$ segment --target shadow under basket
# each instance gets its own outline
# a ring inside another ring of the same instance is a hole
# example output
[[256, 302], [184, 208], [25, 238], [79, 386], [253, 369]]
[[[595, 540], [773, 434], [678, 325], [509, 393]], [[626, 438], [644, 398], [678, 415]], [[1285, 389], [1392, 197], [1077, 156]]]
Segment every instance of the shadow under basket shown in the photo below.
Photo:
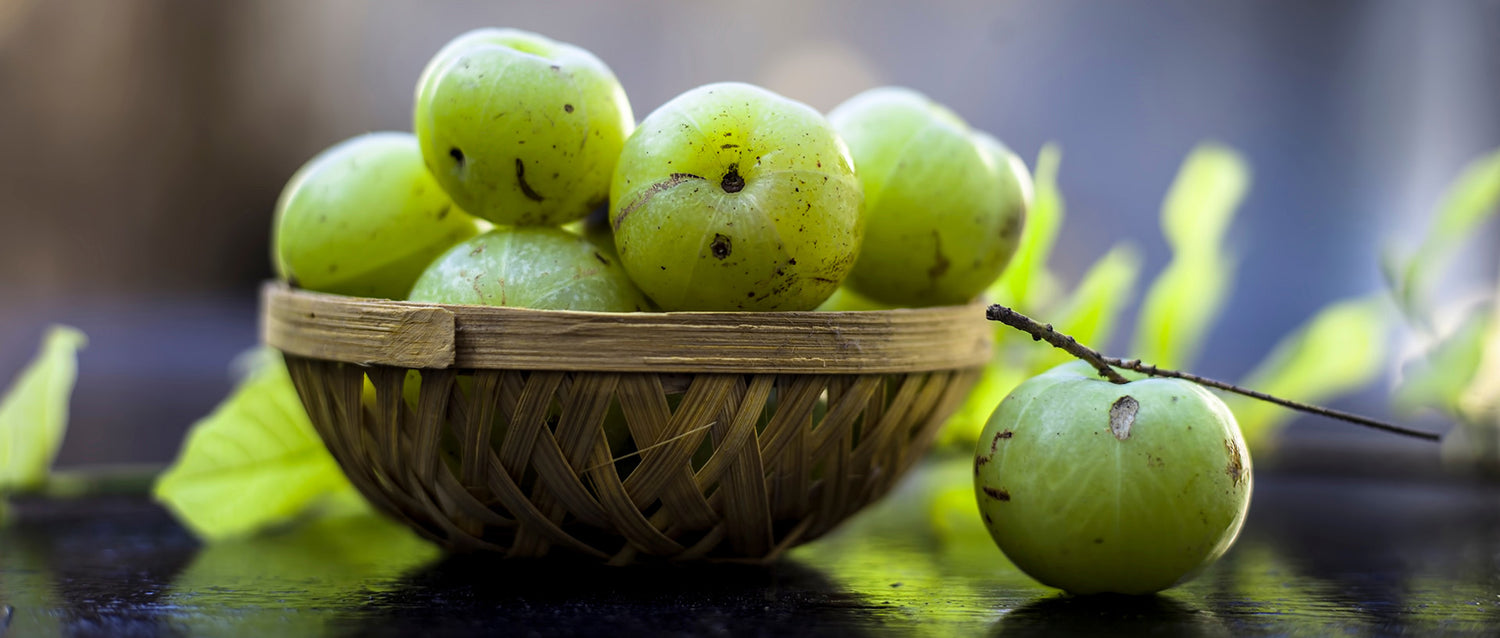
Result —
[[451, 551], [492, 551], [512, 557], [571, 556], [618, 564], [664, 559], [771, 560], [793, 546], [815, 539], [882, 495], [929, 446], [942, 424], [964, 399], [990, 357], [990, 330], [980, 305], [859, 312], [598, 313], [397, 302], [314, 293], [268, 282], [262, 293], [262, 338], [282, 353], [311, 421], [351, 480], [373, 503]]

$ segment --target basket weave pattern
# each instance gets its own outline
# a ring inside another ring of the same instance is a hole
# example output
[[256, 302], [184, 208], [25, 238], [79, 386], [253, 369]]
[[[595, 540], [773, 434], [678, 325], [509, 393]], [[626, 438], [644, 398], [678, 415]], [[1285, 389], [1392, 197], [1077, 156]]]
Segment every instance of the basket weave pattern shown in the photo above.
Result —
[[[353, 482], [376, 504], [430, 538], [455, 551], [492, 551], [519, 558], [571, 553], [621, 565], [649, 558], [765, 560], [823, 534], [886, 491], [921, 454], [973, 385], [988, 351], [987, 330], [978, 307], [891, 316], [923, 319], [941, 336], [899, 326], [883, 332], [859, 327], [880, 316], [832, 317], [851, 313], [802, 313], [829, 329], [797, 330], [798, 338], [828, 335], [827, 357], [813, 347], [769, 357], [757, 347], [772, 347], [747, 316], [735, 313], [631, 316], [625, 321], [674, 323], [672, 330], [697, 330], [697, 336], [676, 344], [666, 331], [629, 338], [635, 345], [661, 335], [648, 363], [606, 349], [572, 353], [551, 342], [530, 345], [557, 353], [551, 366], [522, 352], [466, 361], [465, 341], [499, 331], [481, 340], [502, 351], [526, 348], [525, 344], [494, 345], [526, 330], [506, 323], [538, 317], [565, 322], [564, 343], [587, 337], [589, 322], [619, 322], [620, 316], [345, 300], [268, 285], [263, 328], [267, 342], [283, 350], [292, 376], [315, 427]], [[898, 365], [846, 360], [868, 357], [889, 362], [889, 334], [946, 344], [955, 350], [928, 357], [948, 365], [913, 360]], [[452, 364], [432, 366], [430, 342], [452, 346]], [[677, 350], [707, 352], [708, 364], [691, 356], [656, 356]], [[718, 346], [708, 334], [746, 335], [738, 347], [731, 335]], [[342, 328], [345, 310], [367, 322]], [[721, 317], [732, 318], [727, 327], [702, 328]], [[518, 359], [530, 362], [522, 370], [503, 366]]]

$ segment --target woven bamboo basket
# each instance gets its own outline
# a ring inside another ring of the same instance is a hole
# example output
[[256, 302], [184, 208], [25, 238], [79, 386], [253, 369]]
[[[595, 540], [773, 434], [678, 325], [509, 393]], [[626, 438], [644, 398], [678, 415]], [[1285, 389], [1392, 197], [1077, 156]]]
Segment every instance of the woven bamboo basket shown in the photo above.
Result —
[[926, 449], [941, 425], [970, 391], [990, 353], [990, 333], [980, 305], [847, 313], [598, 313], [397, 302], [312, 293], [269, 282], [262, 294], [262, 340], [284, 353], [292, 378], [315, 427], [354, 484], [375, 504], [452, 551], [493, 551], [512, 557], [572, 555], [617, 564], [656, 559], [767, 560], [821, 535], [884, 493]]

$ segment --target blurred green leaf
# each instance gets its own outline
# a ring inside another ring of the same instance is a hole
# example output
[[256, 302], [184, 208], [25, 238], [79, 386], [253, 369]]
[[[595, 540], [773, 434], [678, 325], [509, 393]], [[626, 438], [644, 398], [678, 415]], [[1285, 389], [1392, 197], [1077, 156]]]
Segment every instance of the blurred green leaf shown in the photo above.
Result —
[[[1064, 334], [1072, 336], [1081, 343], [1092, 348], [1107, 350], [1122, 312], [1134, 295], [1142, 264], [1142, 256], [1133, 245], [1122, 243], [1117, 245], [1092, 265], [1057, 316], [1055, 327]], [[1055, 348], [1039, 350], [1039, 355], [1029, 368], [1032, 374], [1038, 374], [1072, 358], [1068, 353]]]
[[81, 331], [65, 326], [54, 326], [45, 335], [37, 355], [22, 371], [0, 400], [0, 492], [37, 488], [45, 481], [66, 430], [68, 418], [68, 404], [77, 376], [77, 353], [88, 341]]
[[[1320, 403], [1365, 386], [1377, 376], [1385, 356], [1387, 335], [1390, 327], [1383, 295], [1341, 301], [1328, 306], [1276, 345], [1269, 356], [1256, 367], [1240, 385], [1287, 399], [1310, 403]], [[1224, 399], [1235, 415], [1249, 447], [1254, 451], [1264, 449], [1275, 432], [1296, 414], [1279, 406], [1239, 395], [1229, 395]]]
[[1392, 286], [1397, 300], [1406, 314], [1425, 325], [1431, 322], [1427, 312], [1426, 287], [1447, 264], [1463, 243], [1470, 239], [1475, 229], [1500, 208], [1500, 149], [1469, 163], [1455, 181], [1448, 187], [1425, 239], [1410, 259], [1404, 261], [1391, 249], [1387, 250], [1382, 264], [1388, 283]]
[[1445, 253], [1453, 243], [1467, 240], [1473, 230], [1500, 207], [1500, 149], [1490, 154], [1472, 161], [1446, 192], [1432, 232], [1422, 253]]
[[1015, 254], [1003, 274], [989, 289], [988, 297], [994, 301], [1023, 311], [1031, 311], [1048, 302], [1055, 293], [1056, 283], [1046, 265], [1060, 230], [1065, 212], [1065, 204], [1057, 185], [1057, 175], [1061, 159], [1061, 151], [1055, 144], [1047, 144], [1039, 151], [1034, 174], [1034, 199], [1026, 219], [1022, 238]]
[[1228, 295], [1233, 267], [1229, 258], [1204, 254], [1200, 260], [1173, 260], [1153, 283], [1142, 305], [1137, 321], [1131, 356], [1164, 368], [1188, 369], [1196, 358], [1208, 330], [1218, 316]]
[[214, 540], [249, 534], [293, 519], [317, 507], [335, 503], [363, 503], [314, 430], [279, 355], [264, 360], [213, 413], [192, 426], [179, 457], [158, 480], [153, 495], [199, 536]]
[[1408, 416], [1422, 409], [1435, 409], [1451, 414], [1458, 414], [1460, 401], [1472, 383], [1481, 364], [1485, 341], [1491, 327], [1491, 315], [1487, 306], [1472, 311], [1455, 330], [1440, 340], [1418, 360], [1411, 363], [1403, 372], [1403, 378], [1393, 394], [1393, 406]]
[[1460, 403], [1466, 411], [1485, 423], [1492, 429], [1500, 431], [1500, 277], [1496, 281], [1497, 292], [1490, 298], [1491, 314], [1488, 320], [1488, 330], [1477, 347], [1480, 352], [1480, 360], [1473, 378]]
[[1132, 355], [1162, 367], [1185, 369], [1195, 359], [1203, 339], [1222, 308], [1235, 268], [1233, 260], [1225, 256], [1222, 239], [1248, 189], [1250, 173], [1245, 161], [1230, 148], [1206, 143], [1196, 148], [1186, 159], [1163, 204], [1161, 220], [1163, 231], [1173, 249], [1173, 259], [1153, 283], [1138, 317]]
[[1164, 233], [1175, 253], [1217, 252], [1226, 231], [1250, 184], [1250, 171], [1244, 159], [1231, 148], [1209, 143], [1197, 146], [1185, 160], [1163, 203], [1161, 222]]
[[955, 448], [965, 453], [972, 452], [979, 436], [995, 408], [1013, 388], [1026, 378], [1025, 372], [1028, 367], [997, 358], [988, 365], [965, 400], [944, 425], [939, 438], [939, 446]]

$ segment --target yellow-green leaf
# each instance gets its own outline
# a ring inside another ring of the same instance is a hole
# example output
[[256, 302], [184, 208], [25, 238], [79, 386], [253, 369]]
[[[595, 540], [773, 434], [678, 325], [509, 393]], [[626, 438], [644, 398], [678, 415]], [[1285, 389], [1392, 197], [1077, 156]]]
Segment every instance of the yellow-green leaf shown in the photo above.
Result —
[[955, 448], [965, 453], [972, 451], [992, 412], [1011, 390], [1026, 378], [1023, 366], [1012, 364], [997, 358], [988, 364], [966, 399], [943, 426], [939, 440], [940, 446]]
[[1433, 247], [1429, 249], [1445, 252], [1450, 243], [1468, 239], [1473, 230], [1500, 207], [1500, 149], [1471, 162], [1448, 189], [1439, 208], [1434, 230], [1428, 241]]
[[54, 326], [46, 334], [37, 355], [19, 375], [0, 401], [0, 492], [35, 488], [45, 481], [66, 430], [68, 417], [68, 403], [75, 383], [77, 371], [77, 351], [88, 341], [81, 331], [65, 326]]
[[1207, 143], [1196, 147], [1185, 160], [1163, 203], [1161, 222], [1164, 233], [1175, 253], [1216, 252], [1228, 227], [1250, 184], [1250, 171], [1244, 159], [1235, 151], [1222, 145]]
[[1487, 321], [1488, 327], [1476, 347], [1480, 358], [1470, 382], [1459, 400], [1460, 407], [1468, 420], [1495, 431], [1500, 431], [1500, 278], [1496, 278], [1496, 294], [1491, 299], [1491, 313]]
[[[1309, 321], [1282, 340], [1240, 385], [1291, 400], [1318, 404], [1362, 388], [1376, 377], [1384, 360], [1389, 323], [1384, 297], [1377, 296], [1340, 301], [1324, 308]], [[1234, 413], [1251, 451], [1264, 449], [1275, 432], [1296, 414], [1282, 407], [1239, 395], [1229, 395], [1224, 399]]]
[[249, 534], [300, 517], [318, 506], [349, 501], [358, 495], [313, 429], [281, 358], [272, 356], [250, 374], [214, 412], [193, 426], [177, 459], [159, 479], [153, 495], [199, 536], [213, 540]]
[[[1107, 351], [1120, 315], [1133, 296], [1141, 268], [1142, 259], [1137, 248], [1127, 243], [1120, 243], [1093, 264], [1060, 312], [1054, 326], [1064, 334], [1070, 335], [1084, 345], [1100, 350]], [[1033, 374], [1039, 374], [1071, 358], [1066, 352], [1055, 348], [1045, 348], [1030, 367]]]
[[1142, 305], [1138, 318], [1131, 356], [1165, 368], [1188, 369], [1197, 356], [1207, 332], [1219, 314], [1226, 299], [1234, 266], [1228, 258], [1204, 254], [1201, 259], [1172, 261], [1153, 283]]
[[1003, 274], [988, 291], [988, 297], [997, 303], [1001, 303], [1024, 312], [1031, 311], [1046, 303], [1055, 292], [1056, 283], [1046, 264], [1061, 227], [1065, 209], [1064, 201], [1057, 186], [1057, 174], [1061, 159], [1061, 151], [1056, 145], [1048, 144], [1041, 149], [1037, 158], [1034, 179], [1034, 198], [1025, 223], [1022, 238], [1015, 254]]
[[1428, 314], [1424, 308], [1426, 287], [1448, 263], [1464, 242], [1470, 239], [1475, 229], [1491, 215], [1500, 210], [1500, 149], [1469, 163], [1460, 175], [1445, 191], [1432, 225], [1422, 243], [1413, 256], [1404, 261], [1388, 248], [1382, 263], [1386, 278], [1403, 310], [1410, 316], [1422, 322], [1428, 321]]
[[1471, 312], [1455, 330], [1440, 340], [1418, 360], [1407, 366], [1393, 396], [1393, 405], [1404, 414], [1410, 415], [1421, 409], [1435, 409], [1458, 415], [1460, 401], [1472, 383], [1481, 363], [1486, 338], [1490, 329], [1490, 314], [1488, 308], [1479, 308]]
[[1163, 204], [1161, 224], [1173, 251], [1173, 259], [1151, 286], [1138, 317], [1131, 355], [1160, 366], [1171, 368], [1188, 368], [1196, 357], [1207, 331], [1222, 309], [1235, 268], [1234, 261], [1225, 254], [1222, 239], [1248, 189], [1251, 174], [1244, 160], [1231, 149], [1212, 144], [1198, 146], [1186, 159]]

